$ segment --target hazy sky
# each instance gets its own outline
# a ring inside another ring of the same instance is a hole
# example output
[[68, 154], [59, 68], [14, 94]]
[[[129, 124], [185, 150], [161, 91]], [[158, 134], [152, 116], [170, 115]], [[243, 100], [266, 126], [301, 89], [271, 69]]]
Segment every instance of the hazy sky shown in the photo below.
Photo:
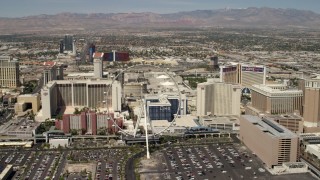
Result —
[[226, 7], [233, 8], [262, 7], [285, 8], [291, 8], [307, 10], [311, 10], [320, 14], [320, 0], [0, 0], [0, 17], [18, 17], [42, 14], [55, 14], [63, 12], [84, 13], [101, 13], [124, 12], [147, 12], [166, 13], [183, 11], [207, 9], [208, 10], [226, 8]]

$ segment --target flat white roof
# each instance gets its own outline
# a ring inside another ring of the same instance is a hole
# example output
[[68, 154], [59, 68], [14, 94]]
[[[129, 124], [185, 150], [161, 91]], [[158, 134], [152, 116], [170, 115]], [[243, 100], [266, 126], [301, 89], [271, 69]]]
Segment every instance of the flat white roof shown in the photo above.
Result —
[[35, 97], [40, 95], [36, 93], [37, 94], [24, 94], [17, 96], [20, 97]]
[[[93, 77], [94, 76], [94, 72], [91, 72], [87, 73], [72, 73], [67, 75], [67, 77], [79, 77], [77, 76], [84, 77]], [[110, 73], [108, 72], [103, 72], [103, 75], [107, 75]]]
[[259, 91], [263, 93], [269, 93], [270, 95], [273, 94], [301, 94], [302, 97], [302, 90], [294, 89], [283, 90], [279, 89], [272, 89], [274, 88], [267, 86], [269, 85], [265, 85], [259, 84], [261, 85], [252, 85], [253, 88], [251, 88], [255, 91], [258, 91], [259, 93]]
[[116, 84], [120, 82], [116, 81], [115, 81], [103, 79], [99, 79], [95, 80], [91, 79], [88, 79], [84, 80], [59, 80], [49, 81], [47, 85], [42, 88], [45, 88], [46, 86], [49, 87], [53, 86], [55, 84], [79, 84], [81, 83], [90, 85], [99, 84], [112, 84], [112, 83]]
[[217, 117], [202, 117], [202, 120], [207, 124], [226, 124], [235, 123], [239, 123], [239, 118], [234, 116], [219, 116]]
[[174, 123], [173, 123], [166, 120], [152, 120], [151, 123], [153, 127], [167, 127], [171, 125], [171, 123], [172, 123], [172, 126], [177, 127], [195, 127], [199, 125], [193, 120], [197, 118], [197, 116], [186, 115], [182, 115], [177, 117]]
[[12, 169], [13, 165], [9, 164], [9, 166], [8, 164], [0, 174], [0, 179], [3, 180], [7, 175], [10, 171]]
[[0, 142], [0, 146], [18, 146], [31, 147], [33, 143], [33, 141], [22, 142], [16, 141], [18, 142], [14, 142], [10, 141], [11, 142]]
[[[294, 138], [298, 137], [298, 136], [283, 126], [279, 124], [274, 121], [267, 118], [263, 118], [267, 120], [263, 121], [261, 117], [249, 115], [244, 115], [243, 114], [242, 119], [248, 121], [253, 124], [257, 126], [255, 127], [258, 128], [262, 131], [267, 132], [271, 135], [276, 137], [285, 138]], [[241, 123], [240, 124], [241, 126]]]

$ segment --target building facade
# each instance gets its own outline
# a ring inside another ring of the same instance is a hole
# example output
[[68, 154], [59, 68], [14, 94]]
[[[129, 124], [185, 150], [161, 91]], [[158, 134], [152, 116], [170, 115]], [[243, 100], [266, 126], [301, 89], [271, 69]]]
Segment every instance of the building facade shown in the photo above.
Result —
[[239, 64], [234, 64], [236, 65], [221, 66], [220, 69], [220, 81], [222, 82], [234, 84], [240, 84], [239, 73], [240, 75], [240, 69]]
[[223, 66], [220, 69], [220, 82], [239, 84], [244, 87], [250, 88], [255, 84], [265, 84], [266, 78], [266, 66], [256, 65], [235, 64], [231, 64], [233, 65]]
[[304, 83], [304, 109], [303, 107], [304, 112], [303, 113], [304, 123], [305, 129], [310, 129], [306, 131], [312, 132], [313, 131], [320, 131], [320, 79], [311, 79], [309, 80], [305, 80]]
[[62, 120], [56, 120], [55, 123], [55, 127], [60, 130], [61, 130], [65, 133], [69, 133], [73, 130], [76, 130], [79, 134], [96, 135], [101, 133], [102, 131], [106, 133], [114, 133], [120, 131], [119, 127], [123, 129], [123, 117], [115, 117], [114, 113], [107, 114], [92, 112], [81, 112], [81, 114], [64, 114], [62, 118]]
[[60, 40], [59, 47], [59, 53], [62, 53], [60, 54], [64, 53], [64, 41], [62, 40]]
[[65, 51], [69, 51], [72, 52], [73, 50], [73, 36], [71, 35], [65, 35], [64, 40], [64, 49]]
[[241, 93], [241, 89], [239, 85], [229, 84], [218, 82], [207, 82], [198, 84], [197, 89], [197, 116], [216, 115], [240, 115], [240, 107]]
[[94, 53], [93, 56], [94, 72], [94, 77], [97, 78], [102, 78], [103, 76], [103, 64], [102, 60], [104, 53]]
[[251, 95], [252, 107], [256, 109], [261, 112], [268, 114], [280, 114], [293, 113], [297, 111], [302, 113], [302, 103], [303, 93], [301, 90], [293, 89], [287, 89], [279, 88], [279, 85], [254, 85], [252, 86]]
[[47, 85], [43, 87], [41, 91], [42, 107], [43, 116], [46, 118], [51, 118], [52, 115], [56, 115], [58, 110], [68, 106], [75, 107], [103, 108], [107, 108], [113, 111], [121, 111], [121, 86], [119, 82], [115, 81], [113, 82], [109, 80], [83, 80], [65, 81], [59, 80], [57, 81], [50, 81]]
[[245, 115], [240, 117], [240, 140], [254, 153], [270, 168], [274, 166], [281, 165], [287, 162], [296, 162], [298, 155], [298, 136], [289, 130], [273, 121], [268, 119], [262, 118], [262, 119], [256, 116]]
[[15, 113], [18, 114], [21, 112], [23, 112], [28, 109], [32, 109], [33, 113], [38, 113], [38, 112], [40, 108], [41, 103], [40, 102], [40, 96], [37, 92], [36, 94], [27, 94], [19, 95], [17, 98], [17, 103], [15, 103]]
[[43, 73], [43, 78], [44, 83], [42, 84], [46, 85], [49, 81], [58, 80], [63, 80], [64, 78], [63, 70], [63, 65], [57, 65], [57, 63], [56, 62], [52, 62], [48, 61], [50, 62], [44, 62], [43, 64], [44, 68]]
[[[174, 119], [176, 115], [186, 115], [187, 113], [187, 99], [185, 95], [183, 93], [181, 96], [181, 101], [179, 102], [180, 98], [179, 95], [167, 94], [163, 94], [165, 95], [151, 95], [145, 96], [145, 99], [148, 110], [150, 120], [166, 120], [170, 122]], [[179, 108], [180, 105], [180, 110]]]
[[272, 120], [285, 127], [289, 130], [297, 134], [299, 134], [303, 132], [303, 119], [301, 116], [294, 114], [286, 114], [284, 115], [270, 115], [264, 116], [268, 119]]
[[20, 86], [19, 79], [19, 62], [17, 61], [11, 60], [13, 59], [9, 56], [0, 56], [0, 86], [3, 87], [11, 88], [15, 88]]
[[124, 98], [129, 97], [133, 97], [140, 98], [145, 94], [147, 93], [147, 83], [139, 83], [135, 82], [131, 82], [129, 83], [124, 83], [123, 88], [123, 94]]

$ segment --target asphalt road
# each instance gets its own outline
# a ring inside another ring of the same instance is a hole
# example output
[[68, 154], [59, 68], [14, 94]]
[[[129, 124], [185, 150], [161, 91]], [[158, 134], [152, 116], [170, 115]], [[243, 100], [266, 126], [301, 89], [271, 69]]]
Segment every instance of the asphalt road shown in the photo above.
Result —
[[47, 164], [44, 165], [46, 165], [43, 172], [42, 173], [40, 177], [40, 179], [45, 179], [45, 178], [52, 163], [54, 159], [54, 156], [53, 155], [49, 155], [49, 159]]
[[29, 174], [29, 179], [33, 179], [33, 178], [38, 170], [39, 170], [39, 168], [41, 164], [41, 162], [44, 157], [43, 153], [42, 155], [35, 158], [39, 159], [34, 161], [35, 165], [33, 169], [29, 169], [31, 170], [30, 176]]
[[128, 159], [127, 163], [125, 167], [125, 179], [128, 180], [136, 180], [135, 173], [134, 164], [134, 160], [141, 157], [145, 154], [145, 151], [143, 151], [139, 153]]
[[106, 175], [106, 162], [107, 161], [103, 160], [101, 162], [101, 167], [100, 180], [104, 180]]
[[61, 154], [63, 155], [59, 158], [62, 160], [58, 163], [58, 165], [57, 169], [54, 175], [54, 180], [59, 180], [61, 175], [62, 175], [62, 173], [66, 163], [68, 152], [69, 151], [65, 151]]

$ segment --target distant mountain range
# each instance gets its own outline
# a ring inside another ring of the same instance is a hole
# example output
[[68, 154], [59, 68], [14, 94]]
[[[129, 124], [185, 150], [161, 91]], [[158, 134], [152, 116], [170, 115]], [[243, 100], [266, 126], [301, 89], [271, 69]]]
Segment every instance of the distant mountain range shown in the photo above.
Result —
[[86, 31], [129, 27], [186, 27], [238, 27], [243, 28], [247, 27], [254, 28], [313, 28], [320, 29], [320, 15], [311, 11], [291, 9], [257, 8], [251, 7], [253, 8], [239, 9], [202, 10], [165, 14], [160, 14], [147, 12], [143, 13], [101, 13], [89, 14], [67, 13], [62, 13], [54, 15], [41, 15], [18, 18], [0, 18], [0, 34], [13, 33], [49, 32], [70, 31]]

